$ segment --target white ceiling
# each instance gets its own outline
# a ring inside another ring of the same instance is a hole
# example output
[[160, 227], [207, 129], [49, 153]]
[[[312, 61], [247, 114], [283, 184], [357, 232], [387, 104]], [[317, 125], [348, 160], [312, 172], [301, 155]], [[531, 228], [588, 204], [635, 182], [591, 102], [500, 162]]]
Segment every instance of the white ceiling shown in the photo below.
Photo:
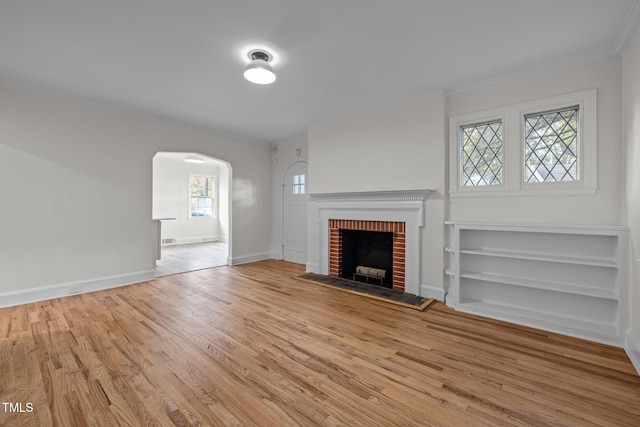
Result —
[[[438, 90], [455, 91], [495, 80], [618, 55], [637, 26], [639, 0], [175, 0], [0, 0], [0, 82], [24, 84], [196, 124], [259, 141], [272, 142], [305, 134], [309, 123]], [[262, 87], [245, 81], [242, 74], [248, 60], [246, 52], [260, 46], [274, 55], [273, 67], [279, 78], [274, 84]]]

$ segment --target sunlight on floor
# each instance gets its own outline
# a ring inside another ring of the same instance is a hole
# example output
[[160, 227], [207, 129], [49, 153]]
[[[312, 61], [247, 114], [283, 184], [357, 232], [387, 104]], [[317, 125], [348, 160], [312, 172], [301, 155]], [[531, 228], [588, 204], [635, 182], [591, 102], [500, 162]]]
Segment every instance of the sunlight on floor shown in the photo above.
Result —
[[155, 277], [160, 277], [190, 271], [227, 265], [228, 245], [226, 242], [206, 242], [193, 244], [162, 246], [161, 250], [161, 258], [157, 263], [155, 270]]

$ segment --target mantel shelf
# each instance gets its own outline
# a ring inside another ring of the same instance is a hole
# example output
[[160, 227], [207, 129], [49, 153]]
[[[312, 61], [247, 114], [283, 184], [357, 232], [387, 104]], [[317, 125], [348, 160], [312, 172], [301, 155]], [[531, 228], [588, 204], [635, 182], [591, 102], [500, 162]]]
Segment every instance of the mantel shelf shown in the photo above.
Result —
[[424, 202], [433, 189], [421, 189], [419, 190], [403, 190], [381, 191], [355, 192], [333, 193], [314, 193], [309, 195], [309, 200], [321, 202], [325, 201], [336, 202], [347, 202], [370, 201], [387, 202], [410, 201], [417, 201]]

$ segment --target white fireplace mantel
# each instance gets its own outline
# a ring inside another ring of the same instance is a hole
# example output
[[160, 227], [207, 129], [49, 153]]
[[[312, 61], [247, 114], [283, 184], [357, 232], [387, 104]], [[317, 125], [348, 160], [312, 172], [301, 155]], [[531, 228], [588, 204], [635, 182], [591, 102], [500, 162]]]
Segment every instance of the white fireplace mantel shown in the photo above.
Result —
[[406, 227], [405, 291], [420, 296], [421, 259], [421, 229], [424, 225], [424, 202], [432, 190], [428, 189], [412, 190], [359, 192], [333, 193], [319, 193], [311, 194], [309, 198], [309, 215], [308, 254], [307, 271], [325, 275], [329, 275], [329, 219], [380, 221], [404, 222]]
[[424, 202], [429, 194], [433, 191], [429, 189], [423, 189], [421, 190], [407, 190], [385, 191], [353, 192], [331, 193], [319, 193], [311, 194], [309, 200], [314, 201], [342, 202], [361, 201], [379, 201], [383, 202], [406, 201], [417, 201]]

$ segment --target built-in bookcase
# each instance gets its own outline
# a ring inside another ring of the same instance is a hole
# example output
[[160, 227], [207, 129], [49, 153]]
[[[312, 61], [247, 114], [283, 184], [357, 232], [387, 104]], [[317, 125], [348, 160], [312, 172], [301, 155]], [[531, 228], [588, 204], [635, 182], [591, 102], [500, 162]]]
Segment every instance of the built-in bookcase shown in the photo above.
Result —
[[448, 221], [449, 228], [448, 265], [446, 272], [449, 279], [447, 304], [459, 310], [604, 343], [623, 346], [625, 333], [628, 326], [628, 228], [612, 226], [579, 226]]

